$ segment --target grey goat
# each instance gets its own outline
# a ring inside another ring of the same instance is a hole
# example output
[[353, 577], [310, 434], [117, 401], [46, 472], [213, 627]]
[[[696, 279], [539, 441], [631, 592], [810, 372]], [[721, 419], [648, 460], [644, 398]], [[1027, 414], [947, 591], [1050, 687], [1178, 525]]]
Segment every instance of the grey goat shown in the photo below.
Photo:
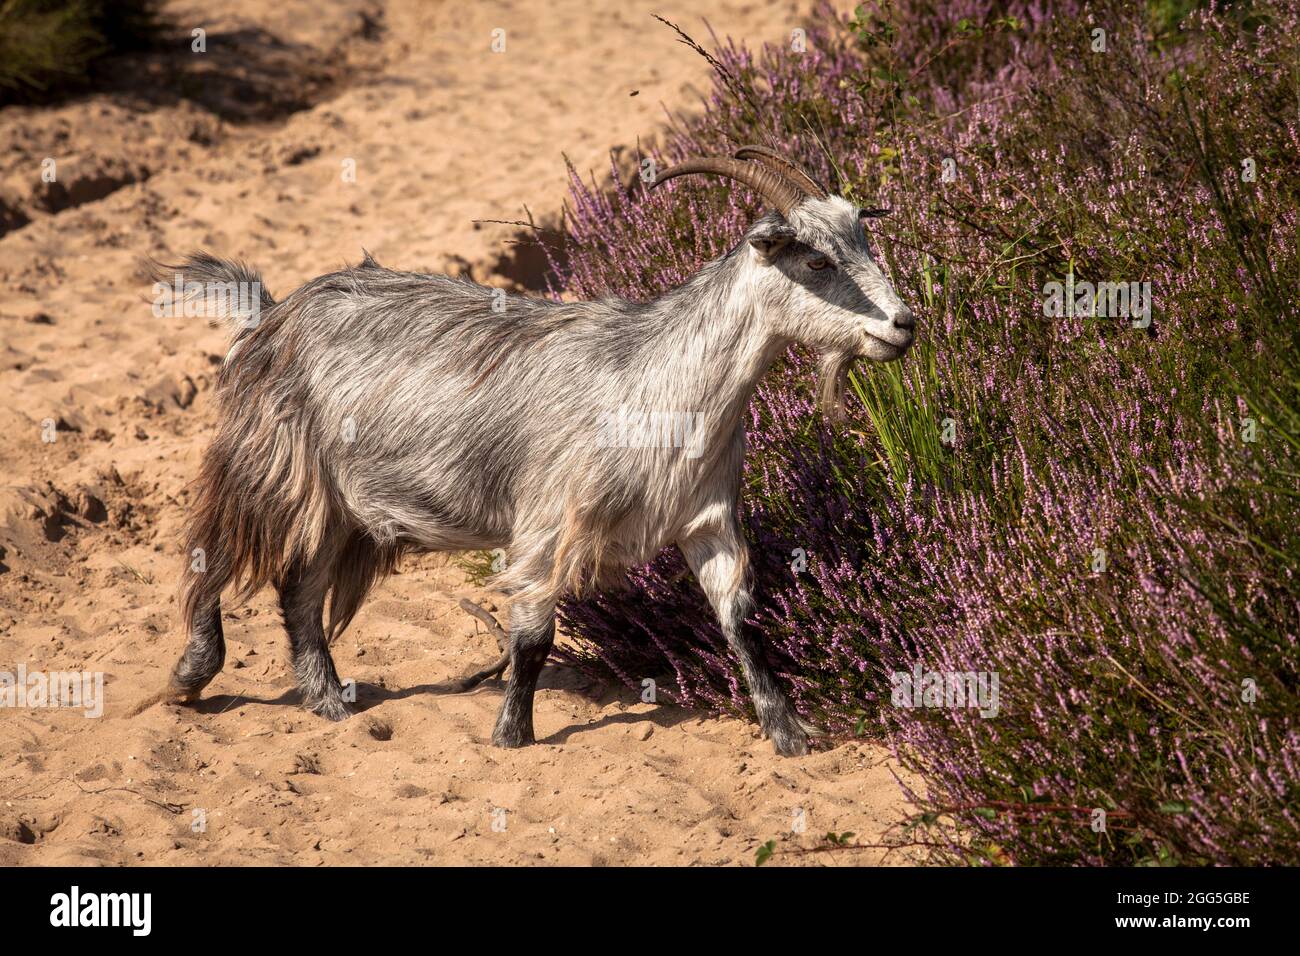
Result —
[[[259, 292], [257, 322], [243, 322], [218, 376], [218, 433], [205, 453], [187, 533], [187, 555], [198, 555], [182, 581], [182, 608], [188, 643], [166, 691], [172, 700], [192, 703], [225, 662], [219, 598], [228, 585], [242, 601], [267, 583], [276, 586], [305, 707], [335, 721], [350, 713], [328, 645], [350, 622], [372, 586], [409, 552], [504, 548], [507, 563], [498, 586], [511, 597], [509, 680], [491, 741], [506, 748], [532, 743], [535, 684], [553, 643], [555, 604], [561, 596], [601, 587], [675, 542], [708, 597], [747, 682], [762, 729], [781, 755], [806, 754], [811, 727], [796, 715], [745, 620], [750, 606], [746, 546], [737, 516], [745, 441], [743, 416], [758, 381], [792, 342], [819, 352], [822, 406], [836, 408], [854, 359], [898, 360], [912, 344], [914, 320], [871, 255], [863, 221], [879, 211], [857, 209], [772, 150], [748, 146], [729, 158], [694, 159], [662, 172], [654, 185], [685, 174], [717, 174], [751, 187], [776, 211], [757, 220], [736, 247], [657, 300], [562, 303], [513, 295], [449, 277], [388, 271], [367, 255], [361, 265], [315, 278], [279, 302]], [[189, 287], [261, 283], [246, 266], [198, 253], [176, 268]], [[644, 425], [667, 417], [690, 422], [688, 441], [666, 440]]]

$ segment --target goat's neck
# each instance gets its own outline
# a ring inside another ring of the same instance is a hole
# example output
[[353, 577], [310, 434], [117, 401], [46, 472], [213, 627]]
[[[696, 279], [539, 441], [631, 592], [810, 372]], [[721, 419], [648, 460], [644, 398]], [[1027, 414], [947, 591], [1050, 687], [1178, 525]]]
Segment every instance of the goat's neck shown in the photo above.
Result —
[[730, 258], [711, 264], [699, 289], [688, 286], [666, 295], [656, 303], [663, 333], [656, 346], [663, 358], [660, 368], [646, 368], [646, 385], [661, 408], [694, 413], [698, 436], [707, 442], [706, 448], [721, 448], [739, 424], [757, 384], [788, 343], [772, 334], [761, 319], [759, 290], [754, 288], [747, 263]]

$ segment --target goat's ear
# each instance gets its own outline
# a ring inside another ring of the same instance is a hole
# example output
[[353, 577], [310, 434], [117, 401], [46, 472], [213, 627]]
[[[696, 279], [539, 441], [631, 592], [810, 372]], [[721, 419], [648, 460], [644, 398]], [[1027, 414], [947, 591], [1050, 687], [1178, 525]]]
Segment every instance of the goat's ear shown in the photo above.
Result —
[[796, 234], [793, 228], [786, 224], [780, 223], [767, 226], [759, 232], [750, 237], [749, 242], [765, 261], [771, 262], [784, 246], [795, 239]]

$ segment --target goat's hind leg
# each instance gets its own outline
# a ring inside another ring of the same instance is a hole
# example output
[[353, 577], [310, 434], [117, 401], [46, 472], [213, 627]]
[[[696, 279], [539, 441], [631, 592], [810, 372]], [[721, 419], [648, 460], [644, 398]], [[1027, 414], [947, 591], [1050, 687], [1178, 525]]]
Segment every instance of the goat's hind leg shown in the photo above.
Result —
[[167, 695], [179, 703], [192, 703], [198, 700], [201, 691], [222, 669], [225, 658], [225, 644], [221, 621], [220, 597], [213, 597], [196, 611], [186, 648], [174, 667], [170, 677]]
[[279, 586], [280, 604], [290, 643], [293, 669], [305, 709], [335, 721], [346, 719], [350, 714], [330, 651], [323, 625], [323, 618], [326, 595], [329, 588], [329, 562], [319, 559], [306, 566], [295, 563]]

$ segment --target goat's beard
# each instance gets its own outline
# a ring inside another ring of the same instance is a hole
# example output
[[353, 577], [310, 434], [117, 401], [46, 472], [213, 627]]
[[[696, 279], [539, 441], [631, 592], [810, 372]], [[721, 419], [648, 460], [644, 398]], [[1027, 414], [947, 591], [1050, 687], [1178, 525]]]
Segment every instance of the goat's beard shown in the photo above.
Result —
[[832, 422], [842, 421], [846, 416], [844, 396], [848, 380], [848, 375], [856, 358], [853, 352], [837, 350], [821, 353], [819, 360], [819, 403], [824, 415]]

